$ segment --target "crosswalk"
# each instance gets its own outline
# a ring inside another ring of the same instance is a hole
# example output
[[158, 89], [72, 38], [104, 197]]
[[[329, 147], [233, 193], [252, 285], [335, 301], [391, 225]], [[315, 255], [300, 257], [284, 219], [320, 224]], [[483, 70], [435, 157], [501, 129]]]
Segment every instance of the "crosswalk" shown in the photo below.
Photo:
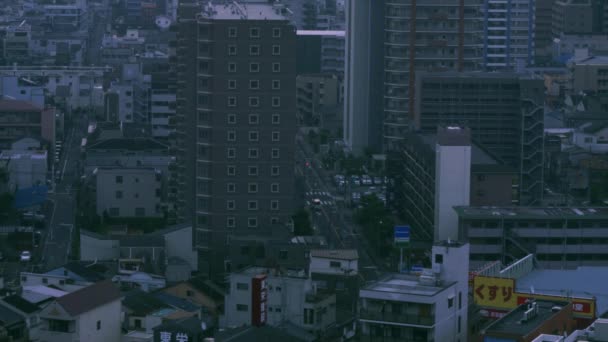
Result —
[[312, 200], [318, 199], [320, 204], [324, 206], [335, 206], [336, 202], [332, 195], [328, 192], [318, 191], [308, 191], [310, 192], [306, 192], [306, 205], [310, 207]]

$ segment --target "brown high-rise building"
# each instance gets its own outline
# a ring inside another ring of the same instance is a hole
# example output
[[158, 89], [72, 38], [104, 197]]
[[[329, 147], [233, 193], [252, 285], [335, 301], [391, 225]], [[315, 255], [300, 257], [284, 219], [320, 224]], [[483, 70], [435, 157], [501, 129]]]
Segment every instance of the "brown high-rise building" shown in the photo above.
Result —
[[230, 267], [226, 246], [231, 235], [256, 234], [263, 236], [274, 226], [287, 224], [293, 212], [295, 131], [296, 127], [296, 69], [295, 48], [296, 30], [287, 16], [289, 12], [280, 5], [260, 0], [200, 7], [191, 8], [196, 15], [195, 21], [189, 22], [187, 18], [179, 19], [177, 24], [184, 30], [178, 39], [178, 89], [177, 101], [179, 126], [177, 135], [182, 135], [181, 146], [187, 163], [194, 161], [195, 165], [183, 165], [182, 199], [188, 202], [192, 191], [194, 199], [191, 204], [183, 203], [182, 211], [186, 217], [191, 205], [195, 227], [194, 243], [199, 253], [199, 270], [220, 278]]

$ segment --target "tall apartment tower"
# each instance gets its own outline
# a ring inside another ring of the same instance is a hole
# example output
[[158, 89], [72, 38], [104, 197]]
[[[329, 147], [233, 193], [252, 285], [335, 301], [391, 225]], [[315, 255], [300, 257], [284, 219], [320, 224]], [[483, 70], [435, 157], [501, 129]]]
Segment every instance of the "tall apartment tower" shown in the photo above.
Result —
[[212, 276], [219, 277], [230, 268], [226, 246], [230, 236], [243, 234], [264, 236], [274, 226], [287, 224], [293, 212], [294, 180], [294, 158], [296, 123], [296, 30], [287, 16], [288, 12], [282, 5], [260, 0], [217, 5], [207, 4], [196, 15], [194, 57], [186, 69], [194, 67], [195, 109], [189, 114], [194, 116], [194, 134], [188, 137], [196, 142], [195, 155], [195, 243], [199, 253], [199, 265]]
[[453, 210], [453, 206], [468, 206], [470, 201], [471, 154], [471, 133], [469, 129], [455, 126], [438, 127], [435, 166], [435, 226], [434, 241], [458, 239], [458, 214]]
[[514, 0], [510, 1], [496, 0], [487, 0], [484, 6], [484, 65], [486, 70], [516, 70], [534, 63], [535, 0]]
[[550, 59], [552, 51], [553, 34], [552, 33], [552, 9], [554, 0], [536, 0], [534, 10], [535, 22], [534, 35], [534, 45], [535, 51], [534, 55], [536, 64], [545, 63]]
[[413, 114], [415, 91], [415, 72], [420, 70], [431, 71], [456, 71], [481, 70], [483, 60], [483, 0], [451, 0], [447, 1], [425, 0], [385, 0], [385, 50], [384, 81], [384, 116], [383, 135], [385, 151], [393, 151], [398, 149], [399, 142], [403, 140]]
[[346, 1], [345, 85], [344, 116], [344, 141], [353, 153], [360, 154], [368, 148], [374, 151], [379, 151], [382, 147], [382, 116], [383, 90], [384, 21], [384, 0]]

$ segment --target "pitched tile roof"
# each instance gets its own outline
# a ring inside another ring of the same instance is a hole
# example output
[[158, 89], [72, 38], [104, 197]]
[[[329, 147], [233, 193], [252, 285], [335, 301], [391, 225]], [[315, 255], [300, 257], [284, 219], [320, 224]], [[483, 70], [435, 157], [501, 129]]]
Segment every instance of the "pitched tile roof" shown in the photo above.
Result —
[[140, 290], [135, 291], [131, 292], [124, 298], [122, 302], [123, 306], [124, 306], [132, 311], [132, 315], [137, 316], [144, 316], [161, 309], [170, 307], [162, 301], [151, 294], [144, 292]]
[[116, 286], [109, 280], [106, 280], [68, 294], [57, 299], [57, 303], [62, 306], [65, 311], [72, 316], [76, 316], [89, 311], [106, 304], [119, 299], [122, 295]]
[[17, 309], [27, 314], [29, 314], [38, 311], [40, 308], [36, 305], [22, 298], [21, 296], [17, 295], [12, 295], [1, 299], [5, 302]]

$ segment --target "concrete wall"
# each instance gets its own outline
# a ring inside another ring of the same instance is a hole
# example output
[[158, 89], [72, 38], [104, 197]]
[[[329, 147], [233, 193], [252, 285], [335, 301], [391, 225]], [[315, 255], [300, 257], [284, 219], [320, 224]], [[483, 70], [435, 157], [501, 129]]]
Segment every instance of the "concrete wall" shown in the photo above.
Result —
[[[338, 275], [348, 275], [357, 274], [358, 270], [358, 260], [349, 260], [335, 259], [323, 258], [311, 257], [310, 262], [310, 269], [309, 269], [311, 273], [318, 273]], [[330, 264], [332, 262], [338, 262], [342, 265], [339, 267], [331, 267]], [[347, 273], [346, 270], [353, 270]]]
[[470, 206], [510, 206], [514, 204], [512, 200], [518, 200], [518, 195], [513, 193], [513, 180], [517, 178], [516, 174], [492, 173], [485, 173], [472, 171], [470, 182]]
[[196, 251], [191, 247], [192, 233], [192, 227], [189, 226], [182, 229], [173, 231], [165, 234], [165, 249], [167, 257], [178, 257], [188, 262], [192, 270], [197, 270], [198, 266], [197, 262], [198, 260]]
[[89, 235], [81, 233], [80, 236], [80, 260], [84, 261], [103, 260], [111, 260], [118, 259], [120, 255], [119, 246], [119, 241], [117, 240], [95, 238]]
[[[96, 342], [120, 341], [121, 337], [121, 300], [116, 300], [112, 302], [80, 315], [76, 327], [76, 331], [79, 336], [79, 341]], [[100, 321], [100, 329], [97, 329], [97, 322]]]
[[[154, 169], [117, 169], [99, 169], [97, 173], [97, 185], [96, 198], [97, 214], [102, 216], [105, 211], [111, 216], [124, 217], [161, 217], [163, 213], [160, 209], [161, 199], [161, 195], [157, 196], [157, 190], [162, 193], [161, 181]], [[122, 177], [122, 183], [117, 181], [117, 177]], [[137, 211], [143, 208], [143, 213]]]

